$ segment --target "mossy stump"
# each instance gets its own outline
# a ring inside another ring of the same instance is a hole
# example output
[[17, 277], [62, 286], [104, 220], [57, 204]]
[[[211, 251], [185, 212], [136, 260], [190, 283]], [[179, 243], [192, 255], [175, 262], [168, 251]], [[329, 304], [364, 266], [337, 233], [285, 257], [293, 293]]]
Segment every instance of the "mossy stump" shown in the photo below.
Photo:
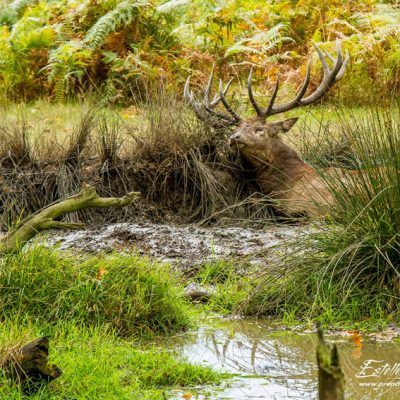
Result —
[[13, 349], [9, 351], [1, 365], [6, 377], [10, 379], [21, 386], [24, 392], [32, 393], [38, 390], [42, 385], [50, 382], [58, 377], [62, 374], [61, 370], [56, 366], [48, 363], [49, 347], [49, 341], [47, 337], [41, 337], [17, 349]]
[[340, 366], [338, 350], [336, 344], [332, 344], [325, 342], [323, 335], [323, 330], [321, 324], [317, 321], [318, 339], [317, 352], [318, 374], [318, 384], [319, 400], [344, 400], [344, 376]]

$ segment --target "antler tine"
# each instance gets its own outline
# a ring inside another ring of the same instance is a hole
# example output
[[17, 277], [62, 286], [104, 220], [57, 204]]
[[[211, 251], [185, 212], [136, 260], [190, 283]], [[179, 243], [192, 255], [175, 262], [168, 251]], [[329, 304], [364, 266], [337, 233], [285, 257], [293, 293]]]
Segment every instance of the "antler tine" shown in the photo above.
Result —
[[233, 119], [237, 122], [239, 122], [241, 119], [230, 106], [227, 101], [225, 97], [225, 94], [223, 90], [223, 84], [222, 80], [220, 80], [219, 85], [219, 94], [222, 102], [228, 112], [232, 115]]
[[[274, 106], [279, 86], [279, 79], [277, 80], [274, 91], [268, 106], [266, 109], [261, 109], [261, 116], [265, 118], [280, 113], [288, 111], [294, 108], [310, 104], [320, 99], [336, 82], [342, 78], [350, 59], [349, 53], [346, 50], [346, 55], [344, 61], [341, 46], [339, 40], [336, 41], [337, 54], [335, 59], [329, 52], [325, 52], [327, 57], [333, 64], [332, 70], [329, 66], [323, 52], [317, 44], [313, 43], [319, 58], [322, 64], [324, 74], [321, 83], [315, 91], [307, 97], [303, 98], [309, 85], [311, 72], [311, 59], [308, 60], [307, 66], [306, 75], [301, 88], [296, 96], [293, 100], [281, 105]], [[254, 107], [255, 102], [252, 91], [249, 89], [249, 98], [258, 115], [260, 115], [256, 107]], [[249, 80], [248, 85], [249, 87], [250, 82]]]
[[341, 48], [339, 40], [336, 40], [337, 56], [336, 64], [335, 64], [333, 69], [331, 72], [332, 78], [334, 83], [335, 81], [336, 76], [342, 67], [343, 63], [343, 57]]
[[337, 56], [335, 64], [333, 70], [330, 70], [322, 53], [322, 52], [316, 44], [314, 44], [322, 64], [326, 66], [326, 70], [324, 66], [324, 76], [320, 84], [316, 90], [310, 95], [299, 102], [299, 105], [307, 105], [312, 103], [320, 99], [330, 88], [336, 81], [336, 78], [341, 69], [343, 65], [343, 60], [340, 43], [339, 41], [336, 41], [337, 52]]
[[323, 51], [325, 54], [333, 64], [337, 61], [335, 59], [325, 48]]
[[[190, 89], [190, 75], [186, 80], [184, 88], [183, 97], [194, 110], [199, 119], [211, 122], [215, 127], [230, 126], [237, 124], [240, 120], [235, 114], [234, 118], [219, 112], [213, 110], [222, 100], [220, 95], [215, 95], [212, 101], [210, 101], [210, 96], [213, 79], [214, 65], [213, 67], [205, 89], [203, 102], [196, 101], [194, 94]], [[233, 77], [227, 84], [223, 92], [224, 96], [226, 94], [233, 79]], [[214, 119], [210, 119], [207, 113], [214, 117]]]
[[190, 84], [190, 77], [189, 75], [185, 83], [183, 96], [186, 101], [187, 101], [189, 105], [193, 107], [196, 113], [200, 113], [201, 111], [201, 105], [199, 102], [195, 101], [193, 93], [191, 92], [189, 88]]
[[[350, 59], [350, 56], [347, 50], [346, 51], [346, 55], [341, 67], [335, 78], [335, 82], [339, 81], [343, 76], [348, 63], [349, 63]], [[324, 48], [324, 51], [325, 55], [329, 58], [332, 63], [335, 64], [336, 62], [335, 58], [326, 50]]]
[[[228, 116], [214, 110], [212, 109], [216, 106], [221, 102], [221, 95], [215, 94], [211, 103], [209, 100], [209, 94], [211, 90], [212, 80], [213, 82], [213, 78], [214, 64], [209, 79], [205, 92], [205, 108], [207, 112], [214, 116], [219, 118], [228, 123], [228, 125], [234, 125], [236, 122], [236, 120], [231, 118]], [[226, 85], [223, 91], [224, 95], [226, 94], [234, 78], [231, 78]]]
[[311, 73], [311, 58], [310, 58], [307, 63], [306, 71], [306, 75], [301, 88], [299, 92], [294, 101], [295, 104], [297, 104], [303, 97], [308, 87], [310, 79]]
[[[217, 94], [215, 94], [215, 95], [212, 102], [209, 104], [213, 107], [218, 104], [221, 100], [221, 97]], [[231, 78], [226, 85], [224, 90], [223, 91], [223, 92], [225, 96], [234, 78]]]
[[209, 104], [210, 100], [210, 95], [213, 78], [214, 74], [214, 70], [215, 64], [213, 64], [208, 81], [204, 93], [204, 100], [205, 104]]
[[259, 117], [263, 117], [263, 114], [261, 109], [258, 105], [254, 97], [253, 91], [252, 88], [252, 76], [253, 68], [251, 68], [249, 74], [248, 78], [248, 82], [247, 86], [249, 98], [252, 105], [256, 112]]
[[183, 94], [185, 99], [189, 100], [190, 96], [190, 92], [189, 88], [190, 82], [190, 75], [189, 75], [185, 83], [184, 88], [184, 92]]
[[346, 49], [346, 53], [345, 60], [344, 60], [340, 69], [336, 76], [335, 81], [335, 82], [339, 81], [343, 77], [347, 66], [350, 60], [350, 56], [347, 50]]
[[275, 85], [274, 90], [268, 105], [266, 109], [261, 109], [258, 105], [254, 97], [252, 89], [252, 75], [253, 69], [251, 68], [248, 79], [248, 86], [247, 84], [249, 98], [254, 109], [259, 117], [266, 118], [271, 115], [273, 115], [271, 113], [279, 88], [279, 77], [278, 77]]
[[328, 66], [322, 51], [319, 46], [315, 43], [313, 41], [313, 45], [316, 50], [323, 67], [324, 74], [324, 78], [330, 71], [329, 66]]
[[[215, 94], [212, 101], [210, 101], [210, 96], [214, 74], [215, 64], [213, 64], [210, 75], [208, 79], [207, 85], [204, 92], [204, 103], [208, 108], [212, 108], [216, 106], [221, 100], [220, 96], [217, 94]], [[226, 85], [224, 90], [224, 94], [226, 94], [233, 80], [233, 78], [231, 78], [229, 82]]]
[[280, 80], [278, 75], [275, 85], [274, 90], [267, 108], [264, 110], [263, 111], [263, 117], [265, 117], [265, 118], [273, 114], [273, 107], [279, 88], [279, 82]]
[[[318, 55], [321, 62], [323, 66], [324, 76], [319, 88], [315, 91], [318, 92], [318, 89], [324, 87], [332, 81], [334, 82], [335, 78], [343, 64], [343, 60], [340, 42], [336, 39], [337, 56], [336, 61], [326, 50], [325, 53], [327, 56], [334, 64], [333, 70], [330, 69], [327, 63], [324, 55], [322, 51], [319, 46], [315, 43], [313, 43]], [[329, 89], [330, 85], [328, 88]]]
[[301, 105], [300, 102], [304, 95], [308, 87], [310, 81], [311, 71], [311, 58], [310, 58], [307, 63], [306, 75], [301, 88], [300, 89], [294, 100], [291, 101], [287, 103], [280, 105], [277, 106], [274, 110], [273, 114], [276, 114], [284, 112], [292, 109], [300, 105]]

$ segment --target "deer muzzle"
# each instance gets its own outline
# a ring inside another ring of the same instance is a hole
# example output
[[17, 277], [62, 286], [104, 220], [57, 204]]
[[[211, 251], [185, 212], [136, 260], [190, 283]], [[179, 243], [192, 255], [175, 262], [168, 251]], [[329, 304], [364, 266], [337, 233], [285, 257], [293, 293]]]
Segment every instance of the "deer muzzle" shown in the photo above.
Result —
[[229, 144], [232, 148], [233, 147], [243, 146], [244, 144], [241, 140], [242, 135], [240, 133], [236, 133], [232, 135], [231, 135], [229, 139]]

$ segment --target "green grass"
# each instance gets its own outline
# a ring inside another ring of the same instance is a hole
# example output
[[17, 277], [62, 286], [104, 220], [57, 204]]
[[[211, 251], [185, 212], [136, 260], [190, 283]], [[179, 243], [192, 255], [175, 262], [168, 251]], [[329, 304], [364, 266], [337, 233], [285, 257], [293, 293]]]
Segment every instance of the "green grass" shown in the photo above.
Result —
[[204, 307], [205, 310], [215, 312], [226, 315], [235, 314], [239, 309], [251, 291], [257, 279], [253, 272], [254, 272], [249, 265], [233, 260], [224, 260], [213, 260], [200, 265], [199, 269], [194, 277], [194, 281], [203, 286], [215, 289], [214, 293]]
[[[213, 371], [207, 367], [191, 365], [184, 359], [155, 347], [146, 347], [121, 339], [115, 332], [100, 326], [87, 328], [72, 322], [63, 321], [51, 326], [35, 324], [16, 318], [12, 318], [0, 325], [0, 347], [3, 352], [10, 346], [20, 343], [25, 343], [43, 334], [50, 335], [50, 362], [55, 364], [63, 371], [62, 375], [48, 386], [44, 386], [34, 395], [29, 396], [30, 399], [40, 400], [55, 399], [78, 399], [83, 400], [102, 399], [106, 400], [117, 399], [164, 399], [164, 393], [173, 388], [212, 384], [218, 384], [224, 376]], [[18, 387], [0, 375], [0, 399], [14, 400], [26, 398]]]
[[55, 250], [38, 246], [0, 260], [0, 309], [3, 320], [17, 314], [42, 323], [56, 323], [61, 320], [70, 321], [87, 326], [108, 325], [122, 335], [141, 335], [164, 334], [186, 329], [191, 323], [191, 310], [184, 296], [179, 276], [171, 271], [170, 265], [153, 262], [146, 258], [115, 253], [108, 255], [98, 255], [90, 258], [77, 254], [61, 254]]
[[[68, 148], [73, 144], [76, 130], [78, 129], [79, 122], [89, 110], [96, 110], [97, 121], [91, 128], [92, 132], [90, 156], [101, 153], [103, 130], [106, 124], [112, 126], [118, 126], [118, 140], [125, 145], [119, 147], [119, 155], [129, 153], [132, 149], [132, 135], [134, 136], [139, 125], [143, 125], [144, 109], [135, 107], [121, 108], [109, 108], [99, 107], [98, 102], [90, 98], [81, 101], [58, 104], [44, 100], [40, 100], [30, 103], [12, 103], [0, 104], [0, 114], [10, 132], [15, 127], [24, 125], [27, 133], [27, 139], [32, 158], [38, 161], [47, 161], [56, 160], [63, 157]], [[2, 131], [6, 130], [2, 126]]]
[[[275, 267], [265, 274], [264, 281], [246, 302], [248, 312], [274, 314], [288, 321], [299, 320], [320, 319], [325, 322], [344, 326], [360, 322], [367, 325], [381, 325], [383, 321], [398, 321], [400, 314], [399, 302], [400, 296], [400, 117], [399, 111], [371, 109], [362, 115], [344, 116], [336, 125], [340, 136], [349, 135], [352, 139], [348, 164], [355, 169], [344, 184], [339, 174], [321, 169], [320, 173], [335, 199], [335, 204], [329, 208], [327, 221], [317, 224], [317, 230], [290, 243]], [[332, 159], [333, 164], [338, 160]]]
[[[77, 102], [72, 101], [64, 104], [53, 103], [43, 99], [28, 103], [12, 103], [0, 104], [0, 114], [6, 121], [9, 126], [21, 125], [21, 121], [25, 121], [29, 130], [29, 142], [37, 159], [47, 161], [54, 156], [55, 146], [60, 152], [67, 147], [79, 121], [87, 109], [96, 108], [102, 117], [109, 120], [120, 121], [120, 133], [124, 146], [119, 151], [119, 156], [131, 149], [133, 145], [130, 141], [131, 136], [138, 136], [142, 140], [148, 135], [152, 135], [155, 122], [163, 110], [158, 109], [153, 105], [138, 104], [128, 107], [98, 108], [98, 103], [93, 99], [87, 98], [86, 100]], [[291, 142], [298, 146], [301, 151], [306, 152], [309, 147], [310, 141], [318, 140], [319, 146], [325, 142], [330, 141], [330, 137], [323, 136], [324, 131], [319, 132], [322, 120], [326, 126], [328, 121], [337, 121], [341, 119], [336, 107], [330, 105], [318, 106], [296, 109], [287, 113], [286, 117], [299, 117], [299, 121], [289, 135]], [[339, 110], [350, 116], [361, 116], [365, 113], [366, 107], [346, 107]], [[97, 139], [102, 135], [100, 123], [94, 127], [92, 140], [95, 145], [89, 155], [96, 155], [98, 148]], [[162, 104], [171, 114], [176, 108], [180, 118], [183, 112], [192, 116], [192, 110], [181, 110], [177, 104]], [[243, 117], [253, 117], [254, 111], [245, 97], [244, 101], [248, 107]], [[169, 133], [174, 127], [169, 126], [168, 136], [178, 135], [180, 141], [188, 139], [177, 132]], [[166, 116], [164, 118], [159, 129], [165, 128]], [[271, 118], [272, 121], [282, 119], [280, 115]], [[169, 97], [165, 94], [158, 93], [159, 102], [161, 97]], [[176, 118], [173, 122], [176, 128], [179, 124]], [[155, 132], [154, 136], [161, 137], [159, 132]], [[268, 102], [269, 95], [263, 101]], [[179, 93], [175, 99], [180, 99]], [[190, 138], [196, 142], [196, 137]], [[51, 152], [45, 152], [49, 148]]]
[[[2, 322], [0, 326], [0, 360], [5, 357], [9, 349], [21, 346], [38, 337], [46, 335], [50, 337], [50, 362], [55, 364], [63, 371], [63, 375], [28, 398], [35, 399], [164, 399], [168, 390], [181, 387], [191, 387], [219, 383], [225, 376], [205, 367], [193, 365], [180, 357], [148, 343], [146, 339], [160, 334], [167, 335], [187, 328], [193, 324], [194, 309], [184, 297], [180, 276], [172, 272], [170, 265], [153, 262], [146, 258], [115, 253], [92, 256], [65, 253], [39, 246], [34, 246], [0, 260], [0, 306]], [[0, 372], [0, 399], [26, 399], [19, 387], [6, 379]]]

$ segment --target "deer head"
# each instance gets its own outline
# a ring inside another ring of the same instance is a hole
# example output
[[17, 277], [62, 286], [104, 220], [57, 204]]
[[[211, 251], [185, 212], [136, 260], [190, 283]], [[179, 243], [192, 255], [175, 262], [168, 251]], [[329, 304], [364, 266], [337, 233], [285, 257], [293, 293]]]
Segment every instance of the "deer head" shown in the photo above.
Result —
[[[235, 126], [236, 130], [230, 137], [230, 147], [237, 149], [241, 155], [251, 164], [256, 167], [262, 165], [274, 165], [278, 158], [282, 158], [282, 153], [287, 153], [295, 155], [294, 151], [287, 147], [280, 137], [280, 133], [288, 132], [296, 122], [297, 118], [292, 118], [277, 122], [268, 123], [267, 118], [293, 109], [311, 104], [322, 98], [332, 86], [342, 78], [350, 58], [347, 52], [344, 60], [340, 44], [338, 40], [336, 43], [337, 51], [336, 59], [326, 51], [325, 54], [332, 64], [330, 68], [321, 49], [315, 43], [314, 46], [321, 61], [324, 75], [320, 84], [314, 92], [305, 97], [310, 80], [310, 60], [308, 61], [305, 78], [301, 87], [294, 99], [278, 106], [275, 102], [279, 88], [279, 77], [277, 80], [268, 105], [263, 109], [255, 100], [252, 88], [252, 68], [249, 74], [247, 88], [250, 101], [256, 113], [256, 117], [243, 120], [232, 108], [225, 97], [232, 80], [224, 87], [221, 79], [219, 83], [219, 93], [210, 101], [210, 96], [213, 77], [213, 70], [211, 73], [204, 94], [203, 101], [197, 101], [189, 88], [190, 76], [187, 80], [184, 89], [184, 97], [194, 110], [199, 118], [206, 121], [211, 125], [218, 128], [222, 127]], [[215, 110], [221, 102], [227, 112], [223, 113]]]

